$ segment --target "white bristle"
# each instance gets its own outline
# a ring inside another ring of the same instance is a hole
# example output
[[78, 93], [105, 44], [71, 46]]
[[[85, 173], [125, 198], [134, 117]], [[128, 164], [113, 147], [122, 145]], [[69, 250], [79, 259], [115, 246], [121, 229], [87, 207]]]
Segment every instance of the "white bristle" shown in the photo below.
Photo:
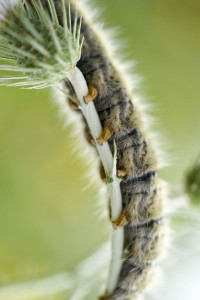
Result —
[[6, 20], [5, 19], [5, 17], [8, 11], [13, 9], [15, 6], [20, 0], [0, 0], [0, 21]]

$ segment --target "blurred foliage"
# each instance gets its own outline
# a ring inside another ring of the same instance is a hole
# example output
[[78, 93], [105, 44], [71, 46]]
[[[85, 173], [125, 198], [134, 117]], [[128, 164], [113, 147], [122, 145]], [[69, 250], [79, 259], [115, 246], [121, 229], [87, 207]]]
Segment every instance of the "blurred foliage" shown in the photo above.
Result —
[[[109, 236], [109, 222], [98, 217], [96, 211], [98, 190], [101, 184], [92, 185], [86, 190], [91, 178], [84, 177], [88, 170], [87, 162], [90, 157], [81, 158], [72, 152], [71, 128], [62, 131], [62, 123], [58, 118], [56, 108], [49, 99], [51, 98], [50, 91], [31, 91], [0, 87], [0, 191], [1, 206], [0, 215], [0, 281], [2, 285], [10, 283], [38, 278], [71, 269], [80, 261], [89, 254]], [[200, 148], [200, 120], [199, 116], [200, 108], [199, 96], [200, 92], [200, 40], [199, 36], [200, 20], [200, 3], [196, 0], [159, 1], [155, 0], [99, 0], [96, 4], [105, 7], [103, 18], [109, 26], [120, 26], [121, 30], [119, 44], [126, 48], [128, 54], [126, 59], [135, 60], [139, 63], [135, 67], [136, 72], [144, 76], [144, 82], [137, 90], [145, 99], [147, 95], [154, 107], [149, 114], [158, 118], [154, 125], [155, 131], [161, 131], [161, 136], [165, 141], [165, 150], [172, 159], [171, 166], [161, 171], [162, 177], [174, 185], [181, 183], [183, 179], [184, 170], [189, 166], [191, 161], [197, 154]], [[84, 149], [79, 149], [80, 154]]]
[[190, 197], [192, 201], [192, 203], [198, 206], [200, 205], [200, 156], [199, 156], [192, 165], [189, 170], [187, 170], [185, 178], [185, 184], [186, 190]]

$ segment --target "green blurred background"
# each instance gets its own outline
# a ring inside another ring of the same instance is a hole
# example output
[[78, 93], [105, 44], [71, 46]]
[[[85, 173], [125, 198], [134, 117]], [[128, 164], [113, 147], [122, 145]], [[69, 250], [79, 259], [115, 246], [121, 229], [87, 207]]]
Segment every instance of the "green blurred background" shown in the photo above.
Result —
[[[106, 219], [100, 219], [96, 213], [98, 187], [100, 182], [85, 190], [90, 180], [84, 174], [88, 172], [87, 158], [81, 158], [71, 152], [71, 128], [63, 130], [62, 123], [59, 119], [57, 109], [53, 102], [50, 90], [38, 91], [31, 91], [0, 87], [0, 198], [1, 202], [0, 217], [0, 281], [2, 285], [46, 276], [68, 270], [72, 270], [75, 265], [92, 252], [109, 237], [109, 226]], [[162, 177], [174, 187], [182, 183], [184, 170], [189, 166], [200, 151], [200, 34], [200, 2], [196, 0], [169, 0], [165, 1], [151, 0], [98, 0], [96, 5], [105, 8], [102, 18], [108, 26], [120, 26], [118, 43], [123, 45], [127, 53], [127, 60], [134, 60], [138, 62], [133, 71], [143, 76], [143, 82], [137, 90], [150, 103], [155, 106], [150, 112], [157, 120], [154, 127], [160, 134], [161, 138], [164, 142], [164, 151], [168, 154], [171, 165], [161, 171]]]

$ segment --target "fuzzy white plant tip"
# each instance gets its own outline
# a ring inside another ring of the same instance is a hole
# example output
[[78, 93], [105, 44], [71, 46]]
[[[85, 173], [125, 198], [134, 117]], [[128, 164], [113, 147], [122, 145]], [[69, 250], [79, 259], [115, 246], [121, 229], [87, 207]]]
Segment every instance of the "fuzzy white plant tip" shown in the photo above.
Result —
[[[18, 0], [13, 1], [9, 0], [7, 4], [0, 0], [2, 17], [2, 21], [0, 27], [0, 60], [4, 62], [0, 67], [0, 71], [5, 71], [4, 74], [0, 74], [0, 81], [5, 84], [11, 86], [21, 86], [31, 88], [44, 88], [55, 84], [61, 81], [70, 71], [76, 64], [80, 58], [82, 43], [80, 39], [81, 18], [77, 18], [72, 27], [70, 7], [66, 13], [65, 1], [62, 0], [62, 6], [63, 15], [59, 21], [54, 1], [52, 0], [45, 1], [37, 0], [26, 1]], [[18, 2], [17, 6], [9, 11], [9, 7], [12, 8]], [[60, 26], [60, 21], [64, 25]]]

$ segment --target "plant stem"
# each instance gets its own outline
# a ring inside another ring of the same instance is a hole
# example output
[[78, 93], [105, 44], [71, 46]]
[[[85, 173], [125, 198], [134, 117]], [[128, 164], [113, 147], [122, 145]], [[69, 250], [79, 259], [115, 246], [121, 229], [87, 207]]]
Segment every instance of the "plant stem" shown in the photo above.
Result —
[[[107, 176], [112, 177], [113, 182], [108, 184], [108, 189], [110, 201], [111, 213], [111, 220], [113, 221], [117, 220], [121, 213], [122, 207], [121, 193], [120, 186], [120, 181], [116, 175], [116, 158], [112, 154], [108, 142], [104, 142], [101, 146], [96, 140], [100, 136], [102, 132], [102, 128], [101, 123], [94, 104], [92, 101], [87, 104], [84, 102], [84, 98], [88, 93], [88, 89], [87, 84], [83, 75], [79, 69], [76, 67], [72, 69], [67, 77], [70, 81], [76, 93], [78, 99], [80, 103], [80, 108], [85, 118], [94, 140], [95, 140], [96, 146]], [[124, 240], [124, 231], [122, 227], [119, 227], [116, 229], [113, 228], [112, 233], [112, 253], [111, 262], [107, 286], [107, 291], [109, 294], [112, 293], [116, 286], [120, 271], [122, 262], [122, 255]], [[64, 91], [66, 88], [64, 85]]]

